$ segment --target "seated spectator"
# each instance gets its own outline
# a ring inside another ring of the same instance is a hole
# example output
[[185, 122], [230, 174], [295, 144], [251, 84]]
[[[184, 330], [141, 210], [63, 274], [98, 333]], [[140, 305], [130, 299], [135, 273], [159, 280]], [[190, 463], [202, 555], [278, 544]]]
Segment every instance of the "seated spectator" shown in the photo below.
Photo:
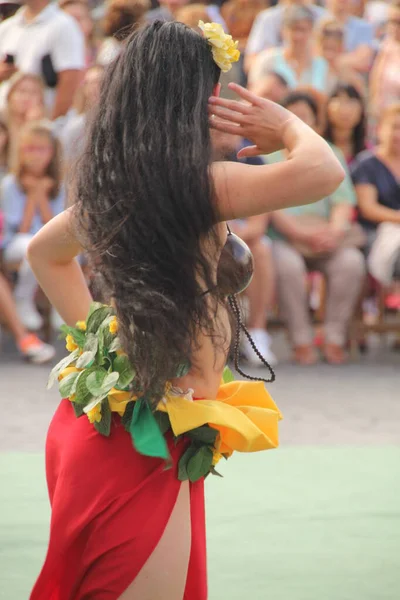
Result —
[[265, 74], [262, 78], [255, 81], [251, 84], [249, 81], [248, 87], [252, 92], [261, 97], [275, 102], [280, 103], [287, 94], [289, 89], [288, 83], [281, 74], [271, 71]]
[[[309, 306], [307, 288], [307, 272], [321, 271], [327, 278], [327, 299], [324, 331], [325, 337], [322, 350], [325, 360], [331, 364], [343, 364], [346, 360], [345, 346], [347, 339], [347, 329], [360, 293], [364, 278], [364, 259], [356, 244], [362, 242], [362, 238], [355, 240], [355, 235], [350, 239], [351, 225], [355, 202], [355, 196], [350, 177], [348, 175], [339, 187], [329, 198], [325, 198], [316, 203], [275, 212], [271, 215], [272, 223], [273, 253], [278, 284], [279, 304], [285, 317], [294, 351], [294, 359], [298, 364], [307, 365], [314, 364], [318, 359], [312, 344], [313, 336], [309, 315]], [[316, 124], [318, 112], [317, 105], [308, 94], [293, 92], [282, 104], [313, 128]], [[280, 151], [266, 157], [269, 163], [285, 160], [285, 151]], [[339, 151], [334, 149], [339, 159], [344, 165], [344, 160]]]
[[[261, 215], [243, 220], [237, 220], [230, 222], [230, 229], [242, 238], [250, 248], [253, 254], [254, 262], [254, 273], [253, 278], [245, 293], [248, 303], [248, 310], [247, 325], [250, 333], [264, 358], [273, 366], [277, 364], [277, 359], [271, 348], [271, 339], [266, 329], [267, 323], [267, 313], [271, 309], [275, 294], [274, 275], [270, 241], [265, 235], [269, 219], [267, 215]], [[258, 156], [237, 159], [237, 154], [240, 149], [249, 144], [239, 137], [226, 134], [212, 130], [213, 149], [217, 160], [226, 160], [243, 162], [253, 165], [263, 165], [263, 160]], [[243, 335], [241, 347], [241, 351], [247, 361], [255, 366], [263, 366], [254, 351], [248, 339]]]
[[5, 113], [10, 134], [10, 144], [9, 146], [10, 158], [12, 158], [15, 146], [17, 142], [20, 130], [29, 122], [39, 120], [45, 116], [44, 91], [44, 86], [42, 80], [36, 75], [20, 73], [16, 73], [10, 80], [6, 104], [6, 109]]
[[105, 38], [100, 47], [97, 58], [97, 62], [102, 66], [106, 66], [117, 57], [121, 49], [121, 43], [127, 37], [134, 27], [138, 26], [144, 22], [144, 18], [149, 7], [149, 0], [111, 0], [107, 7], [106, 13], [103, 22], [103, 31]]
[[34, 334], [28, 332], [19, 319], [14, 299], [8, 282], [0, 272], [0, 322], [9, 329], [22, 356], [34, 364], [41, 364], [51, 361], [55, 354], [55, 349], [50, 345], [46, 344], [42, 341]]
[[330, 94], [340, 81], [352, 84], [359, 90], [361, 94], [365, 95], [365, 86], [363, 78], [356, 70], [342, 63], [342, 59], [344, 56], [344, 29], [342, 25], [333, 18], [329, 17], [322, 20], [319, 24], [316, 33], [317, 53], [327, 61], [329, 70], [328, 75], [326, 92]]
[[256, 17], [262, 10], [266, 8], [267, 3], [266, 0], [229, 0], [221, 6], [221, 14], [226, 24], [227, 29], [234, 39], [239, 41], [239, 48], [243, 51], [245, 47], [253, 24]]
[[42, 318], [36, 309], [35, 296], [37, 284], [32, 271], [26, 259], [26, 251], [29, 243], [35, 233], [54, 216], [63, 210], [65, 197], [61, 177], [60, 152], [59, 143], [48, 126], [40, 122], [33, 122], [26, 125], [19, 135], [17, 151], [12, 172], [3, 179], [1, 186], [5, 222], [3, 244], [5, 264], [12, 270], [17, 269], [18, 279], [15, 289], [15, 296], [18, 314], [24, 326], [31, 331], [39, 330], [42, 325]]
[[75, 19], [83, 34], [85, 42], [85, 66], [89, 67], [95, 63], [96, 59], [97, 50], [93, 40], [94, 27], [94, 23], [91, 15], [90, 8], [86, 0], [62, 0], [59, 4], [61, 9]]
[[208, 6], [205, 4], [195, 3], [193, 4], [188, 4], [182, 7], [176, 12], [175, 17], [176, 21], [183, 23], [189, 27], [196, 30], [200, 33], [198, 26], [199, 21], [208, 22], [210, 19], [208, 12]]
[[253, 83], [264, 76], [268, 71], [273, 71], [279, 74], [287, 81], [289, 88], [296, 88], [300, 85], [309, 85], [320, 91], [326, 91], [328, 83], [328, 64], [323, 57], [314, 56], [312, 35], [314, 22], [314, 14], [308, 6], [296, 5], [285, 8], [283, 16], [283, 24], [282, 35], [285, 46], [264, 51], [256, 59], [249, 73], [249, 84]]
[[8, 89], [8, 81], [17, 68], [21, 72], [41, 76], [46, 83], [46, 104], [50, 111], [50, 115], [53, 120], [66, 113], [71, 106], [75, 92], [80, 84], [82, 70], [84, 66], [84, 42], [82, 34], [74, 19], [62, 11], [56, 3], [45, 0], [39, 3], [35, 0], [25, 0], [25, 4], [14, 16], [0, 24], [0, 70], [1, 96], [0, 109], [4, 107]]
[[153, 22], [157, 20], [167, 21], [171, 21], [175, 20], [177, 12], [183, 7], [190, 3], [190, 0], [159, 0], [158, 3], [159, 6], [148, 11], [146, 15], [146, 22]]
[[371, 273], [380, 282], [385, 285], [389, 285], [395, 278], [400, 280], [400, 103], [385, 108], [378, 127], [379, 144], [374, 152], [366, 151], [360, 154], [353, 163], [352, 174], [357, 196], [359, 211], [359, 219], [367, 234], [367, 241], [366, 252], [370, 259], [369, 264]]
[[[8, 170], [8, 157], [9, 137], [9, 133], [7, 125], [5, 121], [0, 118], [0, 185], [2, 180], [6, 174]], [[1, 191], [0, 193], [0, 214], [2, 206]]]
[[[159, 0], [159, 6], [147, 12], [145, 21], [150, 22], [154, 22], [155, 20], [168, 21], [179, 20], [177, 17], [178, 12], [184, 7], [191, 4], [190, 0]], [[212, 3], [206, 2], [208, 16], [206, 21], [213, 21], [222, 25], [226, 30], [226, 24], [221, 16], [218, 4], [220, 2]]]
[[99, 98], [100, 92], [101, 81], [104, 69], [101, 65], [95, 65], [88, 69], [85, 75], [83, 86], [78, 93], [78, 98], [76, 104], [76, 113], [70, 117], [65, 126], [62, 130], [59, 137], [63, 147], [63, 156], [67, 169], [71, 162], [77, 159], [83, 150], [85, 140], [84, 135], [87, 122], [87, 117], [88, 113], [96, 104]]
[[370, 77], [370, 88], [372, 112], [375, 117], [378, 117], [387, 106], [400, 101], [400, 0], [394, 0], [389, 7], [388, 21], [386, 27], [386, 37], [383, 42], [377, 55]]
[[340, 149], [345, 157], [348, 164], [350, 164], [357, 154], [366, 149], [366, 132], [367, 130], [365, 108], [363, 98], [355, 87], [349, 84], [338, 84], [330, 96], [326, 108], [326, 128], [324, 134], [324, 138]]
[[326, 14], [325, 9], [306, 0], [280, 0], [277, 6], [270, 7], [260, 12], [257, 16], [251, 30], [246, 47], [245, 66], [246, 73], [249, 71], [257, 55], [266, 49], [270, 49], [278, 47], [282, 45], [282, 34], [283, 14], [287, 6], [296, 5], [307, 5], [313, 13], [314, 22]]
[[354, 69], [362, 73], [367, 73], [371, 67], [373, 55], [374, 29], [372, 25], [365, 20], [352, 15], [353, 4], [353, 0], [327, 0], [327, 8], [336, 21], [343, 27], [344, 33], [344, 41], [346, 54], [341, 58], [341, 62], [342, 66]]

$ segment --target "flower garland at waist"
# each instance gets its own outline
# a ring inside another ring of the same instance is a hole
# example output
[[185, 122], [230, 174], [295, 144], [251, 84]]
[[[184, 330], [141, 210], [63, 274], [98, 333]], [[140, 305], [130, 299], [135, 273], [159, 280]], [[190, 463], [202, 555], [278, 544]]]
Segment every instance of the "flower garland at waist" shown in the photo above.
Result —
[[216, 399], [193, 400], [193, 389], [184, 392], [167, 382], [164, 396], [153, 413], [145, 396], [138, 387], [134, 370], [122, 348], [118, 333], [118, 324], [113, 308], [99, 303], [93, 303], [86, 321], [77, 322], [76, 327], [63, 326], [62, 330], [66, 338], [66, 346], [70, 354], [56, 365], [50, 374], [48, 388], [58, 380], [61, 397], [71, 400], [76, 417], [86, 416], [100, 434], [109, 437], [113, 412], [118, 413], [125, 428], [130, 434], [135, 449], [143, 455], [162, 458], [170, 465], [170, 456], [164, 435], [170, 429], [176, 441], [185, 434], [190, 443], [179, 461], [178, 476], [180, 480], [195, 481], [211, 473], [218, 475], [214, 467], [222, 457], [229, 458], [235, 450], [241, 452], [250, 452], [274, 448], [278, 446], [278, 422], [282, 415], [261, 382], [233, 381], [232, 373], [226, 367]]

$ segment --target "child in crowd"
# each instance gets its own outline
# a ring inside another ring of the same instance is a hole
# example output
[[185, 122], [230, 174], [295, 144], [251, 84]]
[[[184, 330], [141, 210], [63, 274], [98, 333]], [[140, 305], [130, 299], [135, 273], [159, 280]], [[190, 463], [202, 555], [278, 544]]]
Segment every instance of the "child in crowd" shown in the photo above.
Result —
[[36, 75], [17, 72], [10, 81], [10, 85], [7, 96], [6, 111], [6, 116], [10, 137], [9, 154], [9, 158], [12, 159], [19, 133], [26, 123], [44, 118], [45, 114], [44, 89], [43, 81]]
[[39, 330], [42, 325], [42, 318], [36, 309], [35, 296], [37, 285], [35, 278], [26, 259], [26, 252], [29, 242], [35, 233], [54, 216], [63, 210], [65, 196], [61, 178], [60, 152], [59, 143], [52, 133], [50, 128], [43, 122], [32, 122], [24, 127], [19, 136], [13, 171], [3, 179], [1, 186], [4, 216], [4, 235], [3, 244], [5, 265], [18, 273], [18, 280], [15, 289], [15, 297], [18, 313], [24, 326], [31, 331]]

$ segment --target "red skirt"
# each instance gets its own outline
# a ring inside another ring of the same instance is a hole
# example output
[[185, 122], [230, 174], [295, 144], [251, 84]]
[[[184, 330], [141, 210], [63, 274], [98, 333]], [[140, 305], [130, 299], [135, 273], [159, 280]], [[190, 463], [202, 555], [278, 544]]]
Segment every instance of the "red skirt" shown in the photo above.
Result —
[[[49, 427], [46, 448], [46, 464], [47, 480], [52, 511], [49, 546], [45, 562], [29, 600], [116, 600], [136, 577], [159, 542], [173, 510], [181, 484], [177, 477], [177, 464], [186, 445], [183, 439], [176, 445], [168, 439], [173, 467], [166, 470], [164, 461], [139, 455], [133, 447], [130, 435], [125, 430], [118, 416], [114, 414], [110, 437], [100, 435], [86, 417], [76, 418], [70, 401], [62, 400]], [[204, 493], [204, 479], [190, 485], [192, 542], [184, 600], [206, 600], [207, 593]]]

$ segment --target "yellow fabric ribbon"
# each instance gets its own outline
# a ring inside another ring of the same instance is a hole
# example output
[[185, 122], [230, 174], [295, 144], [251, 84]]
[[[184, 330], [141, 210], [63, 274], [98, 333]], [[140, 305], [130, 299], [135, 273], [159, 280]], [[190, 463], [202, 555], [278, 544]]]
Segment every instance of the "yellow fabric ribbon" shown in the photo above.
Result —
[[253, 382], [235, 381], [220, 386], [216, 400], [192, 400], [182, 395], [176, 395], [170, 392], [166, 396], [166, 401], [159, 404], [158, 409], [168, 413], [173, 433], [177, 436], [203, 425], [208, 424], [219, 431], [220, 435], [216, 450], [222, 454], [231, 455], [233, 451], [246, 452], [252, 452], [274, 448], [278, 447], [278, 423], [282, 416], [279, 410], [264, 386], [263, 382]]

